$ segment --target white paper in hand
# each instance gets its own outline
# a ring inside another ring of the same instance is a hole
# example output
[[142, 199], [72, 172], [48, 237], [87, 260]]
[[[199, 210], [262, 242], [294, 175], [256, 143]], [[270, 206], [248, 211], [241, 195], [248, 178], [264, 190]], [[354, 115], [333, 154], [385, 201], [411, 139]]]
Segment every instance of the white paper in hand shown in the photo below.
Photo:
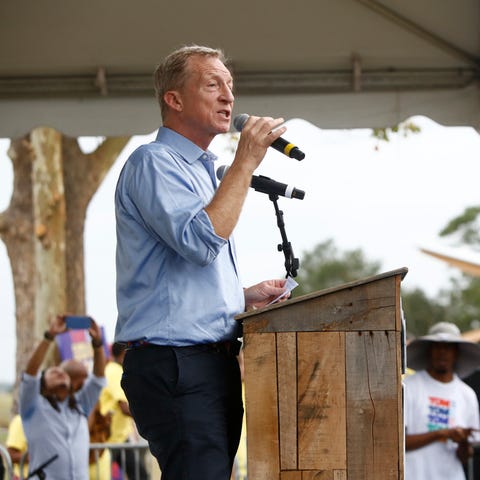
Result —
[[276, 302], [280, 299], [289, 294], [298, 284], [292, 277], [288, 276], [286, 280], [285, 287], [286, 288], [285, 292], [280, 295], [270, 302], [267, 306], [272, 304]]

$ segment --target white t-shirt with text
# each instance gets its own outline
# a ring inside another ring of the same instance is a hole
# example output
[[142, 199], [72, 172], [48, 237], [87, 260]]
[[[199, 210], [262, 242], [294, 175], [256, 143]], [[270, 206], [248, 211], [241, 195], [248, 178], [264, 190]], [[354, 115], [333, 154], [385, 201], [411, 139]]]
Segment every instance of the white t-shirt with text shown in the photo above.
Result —
[[[418, 434], [434, 430], [457, 427], [472, 428], [479, 429], [479, 409], [477, 397], [473, 389], [466, 384], [455, 374], [453, 381], [446, 383], [440, 382], [431, 377], [426, 371], [420, 371], [405, 378], [405, 425], [407, 434]], [[406, 452], [405, 471], [405, 480], [465, 480], [464, 468], [456, 455], [457, 444], [449, 440], [445, 442], [438, 441], [424, 447]]]

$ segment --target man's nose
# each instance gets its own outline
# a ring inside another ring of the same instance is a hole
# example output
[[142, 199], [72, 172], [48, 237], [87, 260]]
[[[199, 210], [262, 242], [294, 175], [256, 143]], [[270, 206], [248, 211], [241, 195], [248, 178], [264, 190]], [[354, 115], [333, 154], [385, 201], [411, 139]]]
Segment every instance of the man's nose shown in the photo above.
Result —
[[234, 101], [234, 96], [232, 91], [231, 88], [226, 85], [225, 85], [222, 90], [222, 99], [225, 101], [229, 103], [233, 103]]

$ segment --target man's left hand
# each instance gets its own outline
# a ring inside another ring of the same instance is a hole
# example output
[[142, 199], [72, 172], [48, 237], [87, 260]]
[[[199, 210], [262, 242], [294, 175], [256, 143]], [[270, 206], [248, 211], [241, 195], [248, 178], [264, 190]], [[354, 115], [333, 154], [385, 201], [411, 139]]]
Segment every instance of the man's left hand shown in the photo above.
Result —
[[[284, 279], [277, 279], [275, 280], [270, 280], [264, 281], [245, 289], [244, 293], [245, 299], [246, 309], [257, 308], [263, 307], [267, 305], [276, 298], [286, 292], [285, 286], [286, 280]], [[277, 300], [280, 302], [284, 301], [291, 295], [289, 294]]]

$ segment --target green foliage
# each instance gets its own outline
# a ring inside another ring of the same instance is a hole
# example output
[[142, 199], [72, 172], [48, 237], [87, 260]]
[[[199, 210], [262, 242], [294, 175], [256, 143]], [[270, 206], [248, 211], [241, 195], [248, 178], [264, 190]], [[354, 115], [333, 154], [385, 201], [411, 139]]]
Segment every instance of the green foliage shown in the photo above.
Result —
[[444, 229], [440, 232], [440, 236], [447, 236], [457, 234], [461, 242], [473, 246], [480, 247], [480, 227], [479, 222], [480, 210], [480, 206], [466, 208], [463, 213], [450, 221]]
[[456, 324], [462, 332], [480, 327], [480, 278], [474, 278], [466, 275], [450, 278], [450, 287], [441, 291], [433, 298], [429, 298], [420, 288], [410, 291], [402, 288], [402, 302], [408, 334], [415, 336], [425, 335], [432, 324], [442, 321], [447, 321]]
[[446, 317], [458, 325], [462, 331], [480, 327], [480, 278], [474, 278], [463, 274], [461, 277], [451, 280], [451, 284], [452, 288], [448, 291], [443, 292], [446, 313]]
[[380, 267], [380, 263], [367, 261], [362, 251], [358, 249], [344, 252], [339, 252], [331, 239], [326, 241], [315, 246], [311, 252], [303, 252], [301, 263], [298, 275], [296, 279], [299, 285], [294, 291], [296, 297], [297, 296], [367, 277], [378, 273]]
[[407, 334], [414, 337], [425, 335], [430, 327], [434, 324], [441, 321], [447, 321], [445, 308], [436, 300], [429, 298], [422, 289], [417, 288], [410, 291], [402, 288], [402, 305], [406, 324]]
[[372, 136], [379, 140], [388, 142], [393, 134], [402, 133], [405, 138], [410, 134], [417, 134], [422, 130], [417, 125], [410, 121], [406, 122], [402, 122], [396, 125], [390, 127], [376, 128], [372, 129]]

